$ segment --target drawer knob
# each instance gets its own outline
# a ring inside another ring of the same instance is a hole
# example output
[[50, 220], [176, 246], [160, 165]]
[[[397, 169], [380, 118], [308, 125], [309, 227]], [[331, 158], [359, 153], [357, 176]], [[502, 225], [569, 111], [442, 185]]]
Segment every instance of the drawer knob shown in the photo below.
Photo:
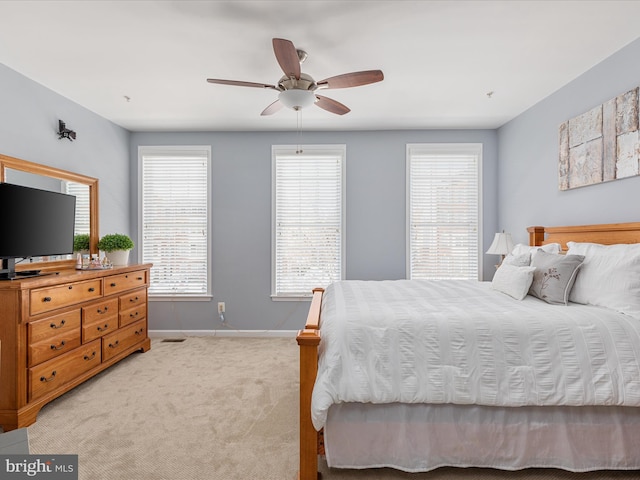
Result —
[[136, 297], [130, 299], [130, 302], [137, 302], [139, 299], [140, 298], [136, 296]]
[[94, 359], [96, 356], [96, 352], [94, 351], [91, 356], [86, 355], [82, 358], [86, 361], [88, 361]]
[[54, 370], [49, 378], [45, 377], [46, 376], [41, 376], [40, 379], [41, 382], [49, 382], [55, 379], [56, 373], [58, 373]]
[[139, 314], [139, 312], [135, 311], [137, 312], [130, 313], [130, 318], [134, 318], [138, 316]]
[[144, 328], [139, 329], [141, 330], [135, 331], [135, 335], [142, 335], [144, 331]]
[[73, 289], [73, 287], [74, 286], [70, 285], [68, 287], [69, 290]]
[[94, 292], [95, 290], [95, 288], [93, 287], [91, 287], [87, 290], [90, 292]]
[[50, 302], [52, 300], [51, 297], [44, 297], [43, 300], [43, 302]]
[[52, 322], [50, 325], [50, 328], [55, 329], [57, 329], [63, 327], [65, 325], [66, 321], [64, 319], [59, 323], [61, 324], [57, 325], [56, 324]]
[[115, 281], [114, 283], [113, 281], [110, 285], [111, 287], [115, 287], [116, 285]]
[[141, 281], [144, 279], [141, 277], [137, 277], [137, 280]]
[[98, 314], [103, 314], [107, 313], [108, 309], [108, 306], [105, 306], [107, 307], [103, 307], [105, 308], [103, 309], [98, 308], [97, 311]]
[[51, 350], [61, 350], [66, 345], [65, 341], [61, 341], [60, 345], [59, 346], [53, 345], [55, 344], [50, 345]]
[[111, 348], [116, 348], [119, 344], [119, 339], [118, 341], [117, 339], [115, 343], [110, 343], [108, 346]]
[[108, 328], [108, 324], [104, 324], [104, 326], [99, 326], [98, 325], [97, 330], [101, 332], [107, 330]]

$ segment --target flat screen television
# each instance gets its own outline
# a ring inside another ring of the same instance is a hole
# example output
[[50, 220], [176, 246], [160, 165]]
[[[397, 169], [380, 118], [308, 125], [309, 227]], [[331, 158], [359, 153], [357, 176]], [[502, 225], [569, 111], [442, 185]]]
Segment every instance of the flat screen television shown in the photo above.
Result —
[[76, 196], [7, 183], [0, 183], [0, 258], [2, 262], [0, 273], [0, 279], [10, 279], [33, 275], [37, 275], [39, 271], [15, 272], [16, 259], [26, 259], [33, 257], [73, 254]]

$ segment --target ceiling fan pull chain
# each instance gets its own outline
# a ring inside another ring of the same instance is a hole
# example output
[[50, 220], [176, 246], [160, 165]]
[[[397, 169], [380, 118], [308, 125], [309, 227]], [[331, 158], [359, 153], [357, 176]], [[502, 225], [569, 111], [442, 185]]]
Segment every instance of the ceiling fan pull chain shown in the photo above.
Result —
[[303, 152], [301, 144], [302, 144], [302, 109], [298, 109], [296, 110], [297, 120], [297, 137], [298, 143], [297, 147], [296, 154], [302, 154]]

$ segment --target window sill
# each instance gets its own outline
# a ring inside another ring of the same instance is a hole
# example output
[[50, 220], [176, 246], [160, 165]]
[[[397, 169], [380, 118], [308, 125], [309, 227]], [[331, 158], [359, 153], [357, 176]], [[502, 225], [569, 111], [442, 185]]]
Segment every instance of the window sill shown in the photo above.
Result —
[[163, 295], [149, 295], [147, 300], [151, 302], [156, 301], [162, 302], [165, 301], [170, 301], [174, 302], [181, 301], [211, 301], [213, 297], [210, 295], [172, 295], [167, 294]]
[[272, 302], [273, 301], [307, 301], [305, 302], [311, 301], [312, 297], [312, 295], [271, 295]]

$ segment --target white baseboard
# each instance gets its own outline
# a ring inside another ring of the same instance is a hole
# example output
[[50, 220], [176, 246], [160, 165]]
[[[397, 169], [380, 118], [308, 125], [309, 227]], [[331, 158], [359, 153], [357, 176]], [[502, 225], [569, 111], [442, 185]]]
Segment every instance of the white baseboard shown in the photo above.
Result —
[[296, 338], [298, 331], [294, 330], [240, 330], [222, 329], [220, 330], [149, 330], [148, 334], [150, 338], [173, 338], [196, 337], [208, 336], [229, 337], [286, 337]]

